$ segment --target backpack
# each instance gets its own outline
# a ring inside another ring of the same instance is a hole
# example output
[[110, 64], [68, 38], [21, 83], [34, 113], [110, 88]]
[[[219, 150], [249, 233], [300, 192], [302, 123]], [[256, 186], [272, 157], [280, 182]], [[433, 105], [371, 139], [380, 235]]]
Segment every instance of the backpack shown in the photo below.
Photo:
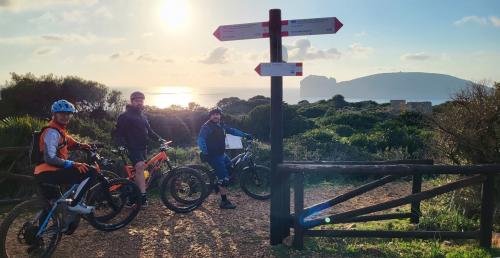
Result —
[[[53, 127], [47, 126], [44, 127], [38, 131], [34, 131], [32, 134], [32, 138], [31, 142], [29, 155], [31, 163], [37, 165], [41, 164], [45, 162], [44, 159], [43, 151], [40, 150], [40, 139], [45, 129], [51, 128], [57, 130], [61, 137], [64, 137], [64, 134], [58, 129]], [[64, 140], [64, 142], [57, 147], [58, 150], [66, 145], [66, 140]]]

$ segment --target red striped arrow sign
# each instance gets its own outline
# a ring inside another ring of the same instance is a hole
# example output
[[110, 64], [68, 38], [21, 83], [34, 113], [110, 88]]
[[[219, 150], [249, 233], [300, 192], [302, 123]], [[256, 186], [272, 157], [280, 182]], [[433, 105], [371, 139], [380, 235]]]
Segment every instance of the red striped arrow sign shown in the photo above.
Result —
[[302, 63], [260, 63], [255, 69], [256, 72], [261, 76], [302, 76]]
[[328, 34], [332, 34], [337, 32], [343, 25], [336, 17], [329, 17], [327, 18], [301, 19], [297, 20], [291, 20], [282, 22], [282, 36], [292, 36], [309, 35]]
[[227, 25], [219, 26], [213, 34], [215, 37], [221, 41], [238, 40], [260, 38], [269, 37], [269, 30], [268, 23], [264, 22], [260, 22], [256, 23], [249, 23], [243, 24]]
[[[305, 35], [328, 34], [336, 33], [343, 25], [336, 17], [329, 17], [327, 18], [304, 19], [294, 20], [284, 20], [281, 22], [282, 26], [282, 36], [296, 36]], [[213, 34], [215, 37], [221, 41], [240, 40], [246, 39], [265, 38], [269, 37], [269, 22], [259, 22], [257, 23], [251, 23], [219, 26]]]

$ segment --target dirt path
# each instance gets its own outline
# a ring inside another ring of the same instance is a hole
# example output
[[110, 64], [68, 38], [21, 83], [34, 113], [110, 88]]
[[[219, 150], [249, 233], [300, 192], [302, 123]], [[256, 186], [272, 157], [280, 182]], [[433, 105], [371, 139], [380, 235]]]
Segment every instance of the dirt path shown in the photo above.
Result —
[[[165, 208], [158, 199], [153, 199], [147, 209], [141, 212], [135, 220], [127, 227], [118, 231], [109, 233], [100, 232], [83, 222], [75, 233], [71, 236], [64, 236], [56, 252], [54, 257], [271, 257], [275, 256], [269, 243], [269, 201], [258, 201], [250, 198], [238, 190], [232, 193], [231, 200], [239, 207], [235, 210], [219, 210], [218, 205], [218, 199], [213, 193], [201, 208], [189, 214], [176, 214]], [[409, 193], [410, 187], [408, 183], [396, 182], [379, 188], [362, 197], [358, 197], [337, 207], [333, 213], [361, 207], [402, 196]], [[321, 185], [314, 188], [306, 189], [305, 194], [306, 198], [305, 205], [310, 205], [347, 191], [350, 186], [334, 187], [327, 185]]]

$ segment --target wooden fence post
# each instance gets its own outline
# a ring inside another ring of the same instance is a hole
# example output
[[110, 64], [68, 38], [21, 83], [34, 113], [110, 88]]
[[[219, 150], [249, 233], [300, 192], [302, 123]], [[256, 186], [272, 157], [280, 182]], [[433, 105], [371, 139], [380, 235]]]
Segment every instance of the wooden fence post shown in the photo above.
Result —
[[[410, 218], [410, 222], [414, 224], [418, 224], [419, 223], [419, 219], [421, 215], [420, 205], [420, 201], [416, 201], [411, 203], [411, 211], [412, 217]], [[422, 174], [414, 174], [412, 178], [412, 194], [418, 193], [421, 192], [422, 182]]]
[[294, 213], [295, 215], [293, 219], [294, 232], [293, 243], [293, 247], [297, 249], [302, 250], [304, 246], [304, 230], [303, 219], [304, 197], [304, 173], [294, 173]]
[[480, 232], [480, 246], [484, 248], [491, 248], [492, 234], [493, 226], [494, 204], [495, 206], [494, 197], [494, 182], [495, 176], [492, 174], [488, 174], [485, 181], [484, 181], [482, 186], [481, 209]]

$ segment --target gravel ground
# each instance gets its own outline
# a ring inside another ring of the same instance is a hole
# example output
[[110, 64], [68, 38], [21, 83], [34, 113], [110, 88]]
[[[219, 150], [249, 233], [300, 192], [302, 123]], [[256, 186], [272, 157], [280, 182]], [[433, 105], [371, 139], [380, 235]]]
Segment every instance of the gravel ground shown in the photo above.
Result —
[[[149, 206], [141, 212], [131, 224], [121, 230], [107, 233], [98, 231], [94, 229], [84, 221], [73, 235], [63, 237], [53, 257], [277, 257], [283, 252], [276, 252], [269, 244], [269, 201], [262, 201], [254, 200], [238, 190], [233, 190], [229, 198], [238, 206], [236, 210], [219, 210], [218, 205], [219, 198], [213, 193], [200, 208], [188, 214], [176, 214], [164, 207], [159, 199], [152, 199]], [[409, 193], [410, 185], [404, 182], [395, 182], [376, 189], [360, 197], [355, 198], [328, 211], [330, 213], [336, 213], [377, 203], [385, 200], [397, 198]], [[352, 186], [333, 187], [329, 185], [319, 185], [305, 190], [305, 206], [323, 201], [336, 195], [348, 191]], [[287, 254], [294, 256], [297, 252], [292, 251]], [[285, 244], [290, 243], [290, 239], [286, 239]], [[313, 256], [323, 256], [321, 253]]]

